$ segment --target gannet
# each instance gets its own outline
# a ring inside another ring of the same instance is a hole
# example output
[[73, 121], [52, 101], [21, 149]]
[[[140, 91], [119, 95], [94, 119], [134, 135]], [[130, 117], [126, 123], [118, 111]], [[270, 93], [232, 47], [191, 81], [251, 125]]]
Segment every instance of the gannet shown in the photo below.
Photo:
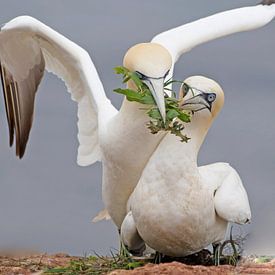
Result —
[[[99, 161], [103, 162], [103, 198], [108, 211], [118, 228], [123, 220], [126, 213], [126, 204], [129, 197], [140, 176], [140, 173], [164, 134], [152, 135], [146, 126], [148, 117], [142, 105], [124, 100], [121, 108], [118, 112], [106, 97], [103, 87], [93, 63], [86, 51], [74, 43], [32, 17], [24, 16], [13, 19], [2, 28], [0, 35], [0, 53], [2, 82], [10, 134], [10, 144], [12, 146], [15, 132], [16, 140], [16, 155], [23, 158], [33, 119], [35, 95], [45, 69], [54, 73], [64, 81], [73, 98], [78, 103], [78, 137], [80, 145], [78, 151], [78, 163], [83, 166]], [[130, 48], [125, 55], [123, 63], [129, 70], [137, 71], [150, 88], [161, 113], [165, 120], [164, 92], [163, 81], [172, 64], [172, 59], [170, 54], [162, 45], [154, 43], [141, 43]], [[135, 88], [133, 83], [129, 82], [128, 87]], [[142, 146], [143, 150], [135, 150]]]
[[[36, 92], [45, 70], [52, 72], [65, 81], [67, 87], [78, 106], [78, 137], [80, 145], [78, 152], [78, 163], [83, 166], [90, 165], [99, 160], [103, 163], [103, 198], [107, 209], [113, 221], [119, 229], [127, 211], [127, 202], [138, 181], [147, 162], [165, 134], [152, 135], [145, 126], [148, 118], [139, 104], [130, 102], [125, 99], [119, 112], [114, 108], [106, 96], [95, 67], [88, 53], [83, 49], [63, 36], [37, 20], [28, 16], [22, 16], [14, 19], [2, 27], [0, 34], [0, 53], [2, 81], [10, 133], [10, 142], [12, 146], [14, 133], [16, 137], [16, 152], [19, 157], [23, 157], [34, 115], [34, 104]], [[124, 65], [138, 72], [154, 93], [154, 97], [164, 119], [165, 113], [163, 101], [163, 88], [161, 84], [165, 75], [169, 78], [173, 75], [173, 67], [180, 55], [205, 42], [233, 33], [258, 28], [270, 22], [275, 15], [274, 5], [269, 6], [258, 5], [258, 6], [233, 10], [211, 16], [157, 35], [150, 43], [142, 43], [131, 48], [125, 56]]]
[[121, 227], [121, 235], [124, 243], [130, 251], [137, 251], [143, 248], [143, 242], [157, 251], [170, 256], [186, 256], [197, 252], [211, 244], [217, 244], [225, 238], [228, 222], [241, 224], [248, 223], [251, 219], [251, 213], [247, 195], [237, 171], [226, 163], [217, 163], [200, 167], [197, 166], [197, 158], [200, 147], [213, 121], [223, 106], [224, 95], [220, 86], [212, 80], [201, 76], [189, 77], [185, 82], [192, 88], [185, 92], [182, 108], [194, 112], [190, 125], [186, 125], [185, 131], [191, 139], [185, 146], [178, 146], [178, 138], [167, 134], [152, 156], [143, 172], [139, 182], [129, 200], [129, 211]]

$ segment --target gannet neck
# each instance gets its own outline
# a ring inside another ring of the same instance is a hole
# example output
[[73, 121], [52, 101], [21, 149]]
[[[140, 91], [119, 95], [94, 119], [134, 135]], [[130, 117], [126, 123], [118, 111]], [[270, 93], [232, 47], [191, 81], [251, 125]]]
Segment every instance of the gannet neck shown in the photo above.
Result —
[[[199, 112], [201, 112], [201, 113], [195, 113], [191, 119], [191, 123], [190, 124], [186, 124], [184, 131], [184, 132], [190, 139], [186, 145], [185, 143], [183, 147], [187, 147], [185, 148], [181, 148], [181, 150], [187, 151], [191, 153], [197, 159], [198, 154], [202, 144], [213, 121], [213, 117], [212, 116], [207, 109]], [[204, 114], [202, 115], [202, 111]]]
[[[186, 186], [191, 193], [196, 192], [201, 189], [201, 178], [197, 162], [198, 153], [208, 131], [212, 123], [213, 118], [208, 110], [202, 110], [199, 114], [195, 114], [191, 120], [190, 124], [186, 124], [184, 132], [191, 139], [186, 143], [180, 143], [179, 138], [173, 135], [166, 135], [158, 147], [156, 153], [152, 156], [148, 165], [147, 164], [148, 172], [151, 168], [153, 171], [157, 167], [164, 167], [163, 171], [158, 169], [156, 172], [160, 174], [159, 178], [163, 180], [158, 181], [159, 188], [169, 189], [173, 184], [177, 185], [183, 178], [188, 183]], [[149, 174], [148, 177], [152, 177]]]
[[[167, 178], [167, 181], [162, 181], [158, 183], [161, 187], [161, 184], [168, 185], [172, 182], [177, 183], [181, 178], [185, 178], [189, 182], [195, 185], [200, 182], [199, 181], [200, 176], [197, 161], [198, 153], [208, 131], [213, 121], [213, 118], [211, 114], [208, 110], [203, 110], [193, 116], [190, 123], [185, 125], [184, 133], [191, 139], [186, 143], [180, 143], [179, 138], [173, 135], [167, 134], [159, 145], [157, 150], [151, 158], [147, 168], [156, 169], [153, 167], [166, 167], [161, 171], [157, 172], [161, 174], [161, 178]], [[166, 171], [174, 171], [170, 172], [168, 176]], [[182, 163], [182, 169], [178, 168]], [[180, 162], [173, 160], [180, 160]]]
[[[210, 127], [212, 123], [213, 119], [211, 115], [208, 110], [202, 110], [199, 115], [195, 113], [192, 118], [190, 123], [185, 125], [184, 133], [191, 139], [187, 143], [179, 144], [179, 138], [171, 135], [167, 135], [163, 141], [160, 146], [165, 142], [165, 150], [162, 150], [167, 159], [167, 154], [169, 154], [171, 158], [176, 158], [174, 157], [178, 155], [184, 165], [184, 171], [189, 170], [197, 170], [197, 159], [200, 148]], [[201, 115], [203, 111], [204, 115]]]

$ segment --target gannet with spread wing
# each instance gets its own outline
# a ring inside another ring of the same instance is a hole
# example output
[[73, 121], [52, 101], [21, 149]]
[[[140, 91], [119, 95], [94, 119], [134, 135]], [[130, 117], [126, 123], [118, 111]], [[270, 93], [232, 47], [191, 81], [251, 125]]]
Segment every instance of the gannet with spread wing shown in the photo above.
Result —
[[[129, 102], [125, 99], [119, 112], [115, 109], [105, 95], [104, 89], [93, 63], [86, 51], [74, 43], [37, 20], [28, 16], [24, 16], [13, 19], [2, 28], [0, 34], [0, 50], [1, 72], [8, 124], [10, 135], [10, 145], [13, 144], [14, 134], [16, 139], [16, 153], [21, 159], [25, 150], [33, 120], [35, 95], [45, 70], [52, 72], [65, 81], [67, 87], [78, 106], [78, 136], [79, 140], [78, 161], [79, 165], [89, 165], [97, 161], [103, 161], [103, 198], [110, 216], [119, 228], [127, 212], [126, 207], [129, 197], [135, 187], [148, 160], [165, 134], [152, 135], [145, 126], [148, 119], [145, 111], [141, 109], [139, 104]], [[124, 65], [130, 70], [139, 72], [143, 79], [150, 88], [164, 120], [165, 116], [163, 94], [163, 81], [169, 70], [169, 78], [173, 72], [173, 65], [180, 55], [200, 44], [232, 33], [249, 30], [263, 26], [273, 19], [275, 12], [275, 5], [270, 6], [258, 5], [259, 6], [238, 9], [214, 15], [174, 29], [156, 36], [151, 43], [145, 43], [136, 45], [127, 52], [124, 59]], [[272, 1], [265, 1], [265, 4], [270, 5]]]
[[[133, 190], [147, 161], [164, 134], [152, 135], [146, 126], [148, 119], [145, 109], [141, 109], [141, 105], [124, 100], [121, 108], [118, 112], [112, 105], [106, 96], [103, 87], [93, 63], [86, 51], [77, 45], [34, 18], [23, 16], [14, 19], [5, 25], [0, 32], [0, 53], [2, 82], [10, 134], [10, 145], [13, 145], [14, 133], [16, 138], [16, 154], [21, 158], [24, 154], [33, 120], [35, 96], [45, 69], [54, 73], [64, 81], [74, 100], [78, 103], [78, 137], [80, 145], [78, 151], [78, 164], [83, 165], [88, 165], [98, 161], [103, 161], [103, 197], [108, 211], [116, 225], [120, 227], [126, 212], [126, 204], [129, 196]], [[127, 51], [124, 60], [124, 65], [130, 70], [139, 72], [150, 87], [155, 100], [164, 119], [165, 113], [163, 85], [164, 79], [172, 64], [172, 59], [168, 51], [161, 45], [154, 43], [143, 43], [134, 46]], [[130, 82], [128, 87], [135, 88], [134, 84]], [[141, 146], [144, 150], [135, 150]]]

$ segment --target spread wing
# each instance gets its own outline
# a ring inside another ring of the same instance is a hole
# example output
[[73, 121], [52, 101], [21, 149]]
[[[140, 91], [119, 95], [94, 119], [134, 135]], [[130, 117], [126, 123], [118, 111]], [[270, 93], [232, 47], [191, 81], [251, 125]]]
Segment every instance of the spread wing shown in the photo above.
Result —
[[32, 17], [24, 16], [16, 18], [9, 22], [1, 29], [0, 36], [0, 70], [3, 88], [7, 119], [9, 127], [10, 145], [12, 145], [15, 137], [16, 143], [16, 155], [21, 158], [23, 157], [31, 128], [33, 119], [35, 98], [37, 90], [43, 76], [45, 69], [55, 74], [64, 81], [68, 90], [71, 94], [72, 99], [78, 103], [78, 136], [80, 145], [78, 151], [78, 163], [81, 165], [88, 165], [100, 159], [100, 152], [98, 140], [98, 124], [100, 111], [104, 109], [104, 113], [108, 113], [108, 117], [116, 113], [116, 109], [111, 104], [105, 95], [103, 87], [93, 63], [88, 53], [83, 49], [71, 41]]
[[152, 42], [158, 43], [164, 46], [172, 55], [174, 62], [176, 62], [181, 55], [199, 45], [215, 39], [239, 32], [247, 31], [262, 27], [271, 21], [275, 15], [275, 0], [265, 0], [260, 5], [230, 10], [228, 11], [219, 13], [178, 27], [159, 34], [153, 38]]

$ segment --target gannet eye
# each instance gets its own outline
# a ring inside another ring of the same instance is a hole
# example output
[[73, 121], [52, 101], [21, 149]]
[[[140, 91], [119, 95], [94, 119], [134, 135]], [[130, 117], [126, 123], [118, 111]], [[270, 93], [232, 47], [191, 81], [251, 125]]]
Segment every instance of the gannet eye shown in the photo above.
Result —
[[208, 102], [212, 102], [215, 101], [216, 97], [216, 94], [215, 93], [211, 93], [207, 95], [207, 98]]
[[147, 76], [137, 71], [134, 73], [136, 73], [140, 80], [146, 80], [147, 78]]

